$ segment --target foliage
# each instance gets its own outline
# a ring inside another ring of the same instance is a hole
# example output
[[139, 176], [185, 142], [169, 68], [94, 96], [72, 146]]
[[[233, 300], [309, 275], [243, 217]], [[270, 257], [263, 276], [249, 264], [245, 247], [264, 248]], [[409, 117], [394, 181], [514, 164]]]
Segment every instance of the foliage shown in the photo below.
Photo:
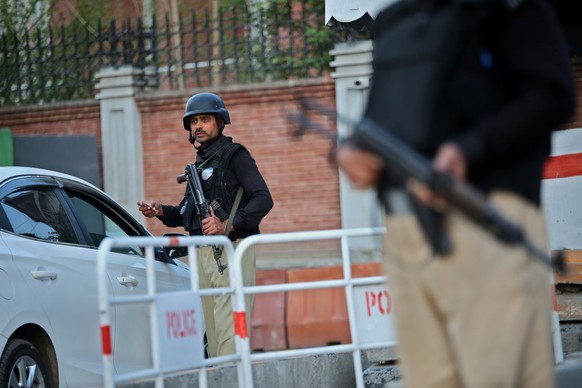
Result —
[[[270, 0], [258, 5], [264, 16], [266, 33], [270, 40], [270, 46], [265, 49], [268, 66], [271, 70], [270, 75], [277, 79], [287, 79], [294, 76], [299, 78], [310, 77], [309, 69], [315, 69], [319, 74], [328, 69], [331, 58], [329, 52], [333, 46], [333, 32], [323, 24], [325, 9], [325, 2], [318, 0], [291, 1], [287, 0]], [[287, 34], [290, 38], [288, 45], [282, 44], [282, 39]], [[309, 18], [305, 20], [305, 14], [310, 14]]]
[[213, 19], [208, 9], [197, 8], [189, 14], [183, 14], [178, 27], [158, 15], [157, 24], [147, 29], [141, 28], [141, 19], [136, 17], [131, 21], [116, 12], [116, 20], [107, 18], [119, 4], [114, 1], [75, 0], [76, 8], [68, 12], [62, 5], [73, 3], [54, 0], [0, 0], [0, 105], [20, 105], [90, 98], [94, 96], [95, 73], [103, 66], [131, 65], [137, 67], [156, 67], [158, 87], [173, 88], [217, 86], [223, 84], [271, 81], [319, 76], [329, 70], [331, 60], [330, 51], [333, 45], [333, 32], [324, 25], [324, 2], [320, 0], [221, 0], [214, 3], [220, 6], [219, 20]]
[[43, 0], [2, 0], [0, 3], [0, 33], [12, 36], [18, 35], [21, 31], [28, 31], [41, 25], [46, 23], [41, 22], [51, 13], [52, 5], [57, 0], [52, 0], [48, 2]]

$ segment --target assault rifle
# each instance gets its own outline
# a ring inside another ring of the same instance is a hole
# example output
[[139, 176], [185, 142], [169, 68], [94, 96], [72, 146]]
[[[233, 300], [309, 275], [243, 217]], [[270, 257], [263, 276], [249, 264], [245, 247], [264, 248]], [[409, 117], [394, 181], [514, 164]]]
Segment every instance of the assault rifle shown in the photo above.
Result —
[[[381, 158], [388, 176], [398, 182], [405, 182], [410, 179], [422, 183], [434, 193], [500, 240], [511, 245], [521, 245], [535, 258], [563, 273], [565, 270], [563, 253], [557, 251], [551, 257], [529, 240], [522, 228], [504, 216], [486, 199], [485, 195], [474, 187], [453, 177], [449, 174], [437, 171], [433, 168], [431, 162], [397, 137], [370, 118], [366, 117], [355, 126], [351, 139], [356, 145], [373, 153]], [[293, 135], [300, 136], [308, 129], [337, 141], [337, 137], [325, 128], [308, 118], [308, 109], [347, 122], [333, 112], [317, 103], [303, 99], [299, 101], [302, 108], [302, 115], [291, 115], [287, 118], [300, 127]], [[440, 213], [426, 206], [422, 205], [414, 208], [428, 240], [436, 253], [444, 253], [448, 248], [446, 243], [439, 243], [443, 234], [440, 230], [429, 230], [436, 227], [440, 228], [440, 223], [434, 220]]]
[[[177, 176], [177, 182], [180, 184], [187, 181], [188, 188], [200, 217], [200, 221], [212, 216], [210, 208], [211, 206], [219, 218], [224, 221], [221, 216], [224, 212], [224, 211], [218, 202], [214, 201], [210, 204], [208, 202], [205, 197], [198, 173], [195, 165], [191, 164], [188, 164], [185, 169], [185, 173]], [[213, 246], [214, 257], [216, 261], [219, 273], [222, 274], [227, 267], [227, 265], [221, 263], [221, 257], [222, 249], [217, 245]]]

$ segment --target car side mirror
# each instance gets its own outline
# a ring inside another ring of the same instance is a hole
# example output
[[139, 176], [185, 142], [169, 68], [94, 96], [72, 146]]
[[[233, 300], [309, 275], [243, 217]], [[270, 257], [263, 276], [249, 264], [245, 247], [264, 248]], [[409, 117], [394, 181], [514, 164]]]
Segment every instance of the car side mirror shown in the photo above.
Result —
[[[165, 255], [170, 259], [176, 259], [187, 256], [188, 254], [188, 249], [186, 246], [182, 247], [170, 246], [165, 246], [163, 249]], [[186, 235], [185, 234], [177, 233], [168, 233], [163, 235], [165, 236], [163, 237], [186, 237]]]

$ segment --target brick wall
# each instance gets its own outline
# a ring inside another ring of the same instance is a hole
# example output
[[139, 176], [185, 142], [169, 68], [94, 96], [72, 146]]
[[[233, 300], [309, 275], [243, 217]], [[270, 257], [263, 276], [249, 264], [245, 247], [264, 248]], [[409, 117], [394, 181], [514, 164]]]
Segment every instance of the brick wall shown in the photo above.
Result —
[[84, 100], [67, 103], [61, 103], [22, 107], [0, 108], [0, 128], [10, 128], [14, 136], [95, 136], [97, 140], [97, 148], [99, 157], [101, 161], [101, 135], [100, 108], [98, 100]]
[[100, 144], [100, 109], [99, 102], [95, 100], [88, 100], [68, 103], [49, 104], [36, 106], [5, 108], [0, 108], [0, 127], [7, 127], [12, 129], [14, 136], [31, 136], [35, 135], [44, 136], [61, 136], [84, 135], [96, 135]]

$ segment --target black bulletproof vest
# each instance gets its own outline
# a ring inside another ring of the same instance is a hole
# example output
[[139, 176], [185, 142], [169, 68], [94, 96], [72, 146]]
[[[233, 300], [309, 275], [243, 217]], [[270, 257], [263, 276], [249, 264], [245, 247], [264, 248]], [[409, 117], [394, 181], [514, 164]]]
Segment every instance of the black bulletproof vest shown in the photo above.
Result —
[[[200, 163], [196, 163], [197, 169], [206, 199], [209, 203], [215, 200], [221, 205], [227, 216], [230, 212], [237, 192], [229, 193], [227, 187], [227, 180], [228, 167], [235, 151], [244, 146], [237, 143], [228, 143], [220, 149], [207, 160]], [[186, 201], [184, 205], [183, 225], [186, 230], [193, 232], [201, 230], [200, 215], [198, 214], [194, 205], [194, 201], [188, 189], [186, 191]]]

